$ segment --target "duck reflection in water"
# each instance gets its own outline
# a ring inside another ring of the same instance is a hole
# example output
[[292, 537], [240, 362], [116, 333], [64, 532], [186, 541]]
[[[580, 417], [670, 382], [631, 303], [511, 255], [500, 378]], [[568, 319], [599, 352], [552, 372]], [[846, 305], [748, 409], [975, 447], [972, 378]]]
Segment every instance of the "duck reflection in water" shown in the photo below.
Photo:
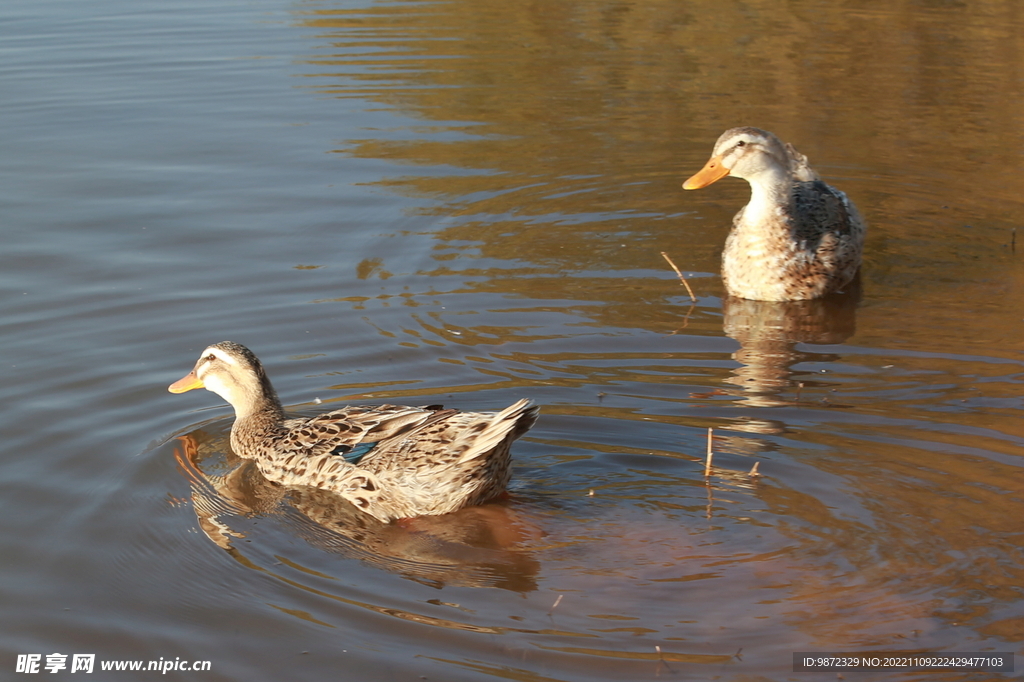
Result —
[[231, 525], [244, 517], [276, 517], [313, 546], [321, 550], [352, 557], [419, 582], [439, 587], [444, 585], [491, 586], [522, 592], [534, 591], [540, 564], [525, 547], [534, 542], [541, 533], [511, 507], [500, 502], [466, 508], [450, 514], [384, 523], [366, 514], [343, 498], [328, 491], [304, 486], [283, 486], [266, 480], [251, 460], [241, 459], [231, 452], [225, 438], [200, 429], [176, 439], [175, 458], [191, 486], [191, 498], [200, 528], [213, 543], [239, 557], [241, 551], [233, 546], [233, 539], [246, 536]]
[[855, 281], [842, 293], [811, 300], [782, 302], [760, 301], [731, 297], [723, 301], [723, 327], [725, 334], [739, 342], [740, 348], [732, 356], [740, 365], [726, 381], [741, 388], [748, 405], [765, 407], [797, 404], [798, 400], [782, 398], [782, 394], [805, 387], [812, 388], [820, 383], [813, 380], [795, 382], [792, 378], [793, 366], [801, 362], [835, 360], [835, 357], [798, 349], [797, 344], [841, 344], [855, 333], [857, 307], [860, 299], [859, 284]]

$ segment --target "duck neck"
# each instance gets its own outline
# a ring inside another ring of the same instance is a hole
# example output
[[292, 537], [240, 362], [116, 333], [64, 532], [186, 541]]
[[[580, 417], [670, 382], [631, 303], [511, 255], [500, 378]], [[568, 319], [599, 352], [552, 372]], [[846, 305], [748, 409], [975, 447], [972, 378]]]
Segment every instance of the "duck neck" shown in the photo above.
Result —
[[778, 220], [778, 210], [788, 208], [790, 200], [790, 189], [792, 182], [791, 174], [785, 169], [773, 165], [753, 176], [746, 178], [751, 186], [751, 198], [744, 210], [743, 217], [740, 227], [744, 225], [758, 226]]
[[231, 437], [232, 445], [238, 455], [245, 456], [245, 452], [251, 448], [253, 443], [282, 430], [285, 417], [283, 408], [275, 391], [264, 376], [259, 389], [250, 391], [245, 399], [234, 404], [236, 418], [232, 428]]

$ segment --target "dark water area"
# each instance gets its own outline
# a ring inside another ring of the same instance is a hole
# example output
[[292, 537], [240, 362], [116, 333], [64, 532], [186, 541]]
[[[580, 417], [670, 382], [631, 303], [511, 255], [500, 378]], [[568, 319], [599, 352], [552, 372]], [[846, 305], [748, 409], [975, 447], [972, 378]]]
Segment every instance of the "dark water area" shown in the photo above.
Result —
[[[42, 654], [40, 676], [71, 680], [70, 655], [95, 654], [95, 679], [155, 679], [156, 672], [100, 671], [101, 661], [210, 661], [209, 671], [170, 670], [166, 680], [834, 680], [835, 672], [792, 672], [793, 651], [1020, 652], [1024, 629], [1022, 245], [1015, 244], [1022, 206], [1024, 17], [1015, 3], [775, 3], [388, 1], [78, 3], [11, 1], [3, 12], [0, 297], [2, 346], [0, 490], [0, 678], [33, 679], [16, 671], [19, 655]], [[349, 403], [400, 402], [493, 411], [528, 396], [543, 406], [539, 423], [516, 445], [510, 498], [450, 515], [382, 525], [325, 492], [272, 486], [227, 446], [231, 409], [210, 392], [167, 393], [206, 345], [231, 338], [260, 355], [288, 409], [307, 415]], [[727, 300], [718, 272], [731, 218], [750, 195], [746, 183], [731, 178], [694, 193], [679, 184], [703, 165], [722, 130], [755, 124], [794, 144], [826, 179], [847, 192], [870, 224], [859, 290], [826, 300], [790, 305]], [[1011, 680], [1020, 673], [848, 672], [859, 680]], [[48, 654], [68, 654], [69, 668], [52, 675], [42, 667]], [[691, 301], [661, 252], [683, 270], [697, 300]], [[713, 429], [714, 470], [703, 475], [708, 429]]]

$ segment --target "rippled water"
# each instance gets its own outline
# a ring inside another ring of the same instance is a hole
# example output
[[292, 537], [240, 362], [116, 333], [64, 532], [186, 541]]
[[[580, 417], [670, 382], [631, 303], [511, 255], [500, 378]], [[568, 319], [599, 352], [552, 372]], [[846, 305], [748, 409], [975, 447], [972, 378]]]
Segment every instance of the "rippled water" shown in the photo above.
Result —
[[[0, 459], [0, 666], [13, 676], [18, 654], [93, 653], [99, 660], [210, 660], [209, 672], [169, 672], [165, 679], [804, 680], [791, 670], [793, 651], [1018, 651], [1024, 634], [1022, 491], [1022, 273], [1015, 235], [1021, 204], [1023, 22], [1014, 3], [898, 3], [885, 10], [812, 3], [384, 1], [76, 3], [10, 1], [2, 17], [0, 201], [5, 209], [0, 274], [5, 380], [0, 386], [5, 451]], [[445, 517], [382, 526], [323, 493], [272, 487], [226, 447], [231, 412], [213, 393], [167, 394], [209, 342], [242, 341], [263, 358], [285, 404], [305, 414], [350, 402], [405, 402], [493, 410], [529, 396], [544, 406], [538, 425], [515, 447], [511, 499]], [[836, 299], [789, 306], [724, 300], [718, 269], [724, 235], [749, 189], [736, 179], [684, 194], [678, 184], [703, 164], [722, 129], [741, 124], [767, 127], [795, 145], [856, 202], [870, 224], [861, 288]], [[857, 679], [992, 679], [996, 674], [886, 672]], [[692, 302], [660, 254], [665, 251], [686, 274], [698, 300]], [[704, 478], [707, 429], [713, 430], [714, 471]]]

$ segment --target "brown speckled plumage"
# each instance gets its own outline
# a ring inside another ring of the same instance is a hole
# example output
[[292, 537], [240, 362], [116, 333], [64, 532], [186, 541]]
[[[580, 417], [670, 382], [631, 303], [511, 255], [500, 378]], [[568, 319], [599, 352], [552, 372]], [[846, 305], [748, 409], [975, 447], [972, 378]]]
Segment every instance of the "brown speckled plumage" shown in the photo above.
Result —
[[865, 226], [854, 206], [842, 192], [824, 183], [810, 167], [804, 156], [769, 132], [748, 126], [727, 130], [717, 141], [712, 156], [703, 169], [684, 183], [685, 189], [699, 189], [727, 175], [746, 179], [751, 185], [751, 200], [736, 216], [724, 248], [722, 274], [727, 291], [734, 296], [756, 300], [785, 301], [814, 299], [838, 290], [853, 280], [860, 265], [865, 231]]
[[[497, 413], [462, 412], [437, 406], [416, 407], [392, 405], [352, 406], [308, 418], [285, 419], [283, 408], [257, 357], [245, 347], [229, 341], [207, 347], [190, 374], [169, 387], [173, 393], [203, 387], [220, 395], [235, 408], [236, 418], [231, 434], [231, 446], [238, 456], [253, 459], [266, 479], [285, 485], [303, 485], [329, 490], [345, 498], [365, 512], [381, 520], [441, 514], [484, 502], [504, 492], [510, 478], [510, 445], [534, 424], [540, 409], [524, 399]], [[343, 455], [361, 446], [369, 450], [353, 465]]]

